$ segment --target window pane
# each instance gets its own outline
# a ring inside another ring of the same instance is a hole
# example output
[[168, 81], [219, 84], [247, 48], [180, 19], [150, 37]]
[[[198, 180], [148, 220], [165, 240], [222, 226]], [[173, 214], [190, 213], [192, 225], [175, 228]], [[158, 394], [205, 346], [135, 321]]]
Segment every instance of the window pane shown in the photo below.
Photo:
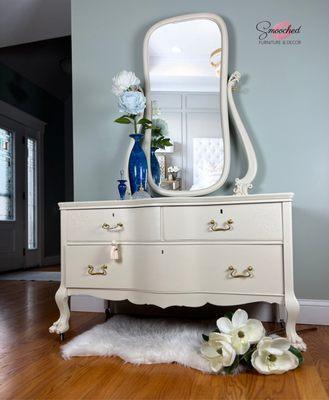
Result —
[[13, 139], [13, 134], [9, 132], [4, 129], [0, 128], [0, 220], [5, 221], [10, 221], [14, 219], [14, 162]]
[[28, 249], [37, 249], [37, 161], [36, 157], [37, 153], [36, 150], [37, 144], [34, 139], [28, 138], [27, 141], [27, 209], [28, 231]]

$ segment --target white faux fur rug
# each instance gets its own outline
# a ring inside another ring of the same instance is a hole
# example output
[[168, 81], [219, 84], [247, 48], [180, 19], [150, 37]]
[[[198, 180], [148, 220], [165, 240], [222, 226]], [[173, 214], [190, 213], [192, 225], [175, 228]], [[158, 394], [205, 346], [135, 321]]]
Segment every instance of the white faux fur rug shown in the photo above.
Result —
[[202, 334], [208, 334], [215, 326], [215, 322], [203, 321], [186, 322], [168, 319], [141, 319], [120, 315], [113, 317], [103, 324], [96, 326], [80, 335], [61, 347], [62, 357], [67, 358], [75, 356], [118, 356], [128, 363], [136, 364], [177, 363], [206, 372], [211, 372], [208, 362], [200, 354], [200, 347], [203, 341]]

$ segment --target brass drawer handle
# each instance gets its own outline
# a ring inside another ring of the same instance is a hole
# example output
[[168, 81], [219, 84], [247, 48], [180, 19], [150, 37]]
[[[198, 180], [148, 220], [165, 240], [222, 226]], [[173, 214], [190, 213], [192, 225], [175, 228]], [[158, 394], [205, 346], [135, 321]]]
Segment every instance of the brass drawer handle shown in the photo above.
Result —
[[230, 277], [235, 278], [251, 278], [255, 275], [253, 273], [254, 269], [252, 266], [248, 266], [243, 272], [239, 273], [238, 273], [237, 269], [232, 266], [229, 266], [228, 271], [230, 271]]
[[223, 225], [223, 227], [218, 227], [218, 226], [217, 222], [213, 219], [209, 221], [210, 226], [210, 230], [213, 231], [228, 231], [232, 229], [233, 229], [232, 224], [235, 222], [231, 219], [228, 219]]
[[121, 230], [123, 228], [123, 224], [120, 222], [116, 223], [118, 224], [112, 226], [106, 223], [103, 223], [102, 225], [102, 229], [111, 231], [116, 230]]
[[105, 275], [103, 276], [107, 275], [107, 268], [109, 268], [105, 265], [103, 265], [99, 268], [103, 271], [99, 272], [94, 272], [94, 266], [90, 265], [88, 265], [88, 274], [91, 275]]

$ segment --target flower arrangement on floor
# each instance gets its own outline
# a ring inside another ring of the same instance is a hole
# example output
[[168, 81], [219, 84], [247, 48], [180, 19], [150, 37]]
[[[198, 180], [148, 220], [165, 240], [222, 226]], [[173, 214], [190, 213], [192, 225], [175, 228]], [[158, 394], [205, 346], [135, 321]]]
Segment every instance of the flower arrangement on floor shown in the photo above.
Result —
[[241, 364], [262, 374], [281, 374], [298, 367], [303, 361], [303, 357], [300, 351], [291, 345], [287, 339], [279, 337], [274, 337], [267, 336], [264, 328], [261, 322], [255, 319], [248, 319], [248, 315], [246, 311], [238, 309], [234, 313], [218, 319], [217, 324], [218, 329], [212, 332], [208, 335], [203, 335], [204, 343], [201, 348], [201, 355], [208, 360], [212, 371], [216, 373], [229, 374], [234, 373]]

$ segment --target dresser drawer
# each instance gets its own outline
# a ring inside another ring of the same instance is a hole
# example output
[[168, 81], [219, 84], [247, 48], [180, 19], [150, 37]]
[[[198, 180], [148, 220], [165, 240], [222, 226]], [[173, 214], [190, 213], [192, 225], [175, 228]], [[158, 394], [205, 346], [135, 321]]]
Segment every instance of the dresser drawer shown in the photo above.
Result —
[[[186, 245], [123, 245], [119, 248], [120, 260], [116, 261], [110, 260], [110, 246], [95, 245], [89, 246], [81, 246], [75, 245], [66, 247], [66, 286], [72, 288], [121, 289], [173, 293], [220, 293], [274, 295], [283, 295], [282, 245]], [[88, 270], [89, 263], [95, 268], [91, 273], [103, 271], [102, 264], [107, 266], [106, 275], [89, 275]], [[252, 265], [252, 270], [247, 269]]]
[[86, 241], [90, 242], [119, 240], [120, 241], [160, 241], [160, 211], [159, 207], [149, 207], [147, 208], [106, 209], [88, 210], [71, 210], [67, 211], [67, 241], [71, 242], [78, 241]]
[[[282, 226], [281, 203], [267, 203], [265, 204], [250, 204], [234, 205], [212, 206], [197, 206], [165, 207], [163, 211], [164, 221], [164, 236], [165, 240], [204, 240], [209, 241], [213, 240], [218, 241], [250, 241], [254, 240], [259, 241], [271, 241], [282, 240]], [[230, 219], [232, 223], [227, 223]]]

